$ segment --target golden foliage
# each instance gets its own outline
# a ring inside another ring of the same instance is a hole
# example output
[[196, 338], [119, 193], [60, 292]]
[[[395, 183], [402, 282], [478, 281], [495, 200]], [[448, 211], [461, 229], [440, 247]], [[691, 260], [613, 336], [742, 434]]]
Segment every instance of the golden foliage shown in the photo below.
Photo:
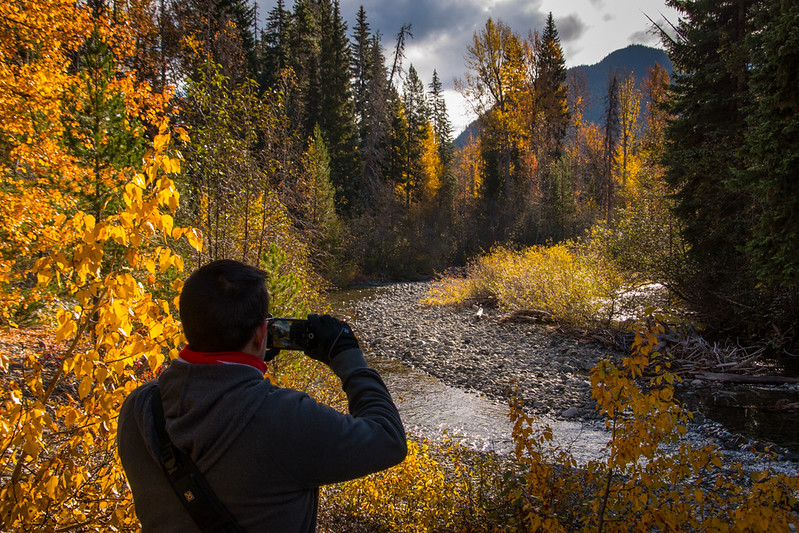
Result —
[[[137, 527], [121, 467], [114, 457], [117, 412], [125, 395], [170, 357], [175, 357], [182, 337], [172, 301], [154, 296], [164, 284], [177, 291], [181, 283], [174, 275], [183, 269], [183, 260], [170, 249], [176, 237], [185, 236], [198, 248], [200, 243], [193, 229], [173, 227], [172, 214], [178, 202], [177, 191], [165, 171], [171, 168], [163, 143], [146, 158], [144, 173], [133, 173], [124, 190], [125, 200], [120, 210], [99, 221], [80, 210], [68, 216], [62, 213], [45, 222], [54, 228], [51, 241], [39, 240], [50, 246], [51, 253], [37, 260], [33, 268], [39, 287], [60, 295], [53, 339], [64, 347], [45, 368], [40, 359], [42, 354], [31, 354], [23, 363], [24, 383], [8, 380], [2, 396], [3, 422], [0, 426], [0, 446], [5, 452], [0, 459], [3, 480], [0, 499], [0, 519], [3, 529], [21, 530], [77, 527], [84, 524], [111, 529]], [[166, 136], [167, 124], [162, 123], [160, 137]]]
[[[144, 378], [152, 375], [166, 358], [174, 357], [182, 337], [172, 297], [180, 289], [183, 258], [174, 252], [177, 240], [185, 237], [189, 247], [201, 248], [201, 236], [196, 230], [176, 226], [173, 220], [180, 198], [172, 178], [180, 169], [180, 155], [171, 148], [173, 136], [186, 136], [180, 129], [171, 130], [162, 113], [162, 98], [137, 82], [133, 73], [121, 66], [133, 50], [133, 33], [122, 8], [114, 19], [91, 17], [88, 7], [58, 0], [22, 1], [0, 5], [0, 81], [5, 89], [0, 96], [3, 186], [0, 190], [0, 292], [4, 324], [13, 328], [19, 319], [39, 319], [52, 334], [55, 351], [31, 350], [24, 357], [5, 351], [0, 358], [3, 388], [0, 398], [0, 529], [13, 531], [87, 529], [117, 530], [138, 528], [122, 469], [115, 457], [116, 416], [124, 396]], [[99, 159], [77, 155], [127, 149], [110, 145], [111, 131], [96, 129], [96, 136], [82, 136], [75, 116], [99, 111], [85, 104], [92, 98], [121, 103], [120, 127], [135, 137], [139, 131], [133, 122], [148, 123], [157, 131], [151, 148], [137, 166], [99, 165]], [[89, 37], [110, 47], [113, 72], [98, 85], [70, 69], [72, 58]], [[70, 151], [65, 139], [69, 135], [78, 140], [79, 151]], [[30, 316], [37, 309], [50, 311], [38, 317]]]
[[423, 302], [428, 305], [461, 304], [470, 300], [481, 301], [494, 301], [503, 310], [536, 310], [551, 314], [555, 320], [572, 325], [586, 325], [596, 320], [601, 315], [608, 312], [607, 304], [621, 285], [621, 280], [610, 264], [589, 248], [568, 243], [545, 247], [536, 246], [519, 251], [498, 247], [488, 254], [480, 256], [469, 264], [465, 278], [446, 278], [437, 283]]
[[404, 462], [390, 469], [325, 489], [326, 500], [355, 520], [377, 530], [418, 532], [441, 531], [486, 531], [486, 523], [482, 521], [489, 515], [484, 504], [488, 501], [487, 492], [498, 493], [495, 465], [469, 454], [462, 446], [450, 440], [438, 445], [425, 441], [408, 440], [408, 456]]

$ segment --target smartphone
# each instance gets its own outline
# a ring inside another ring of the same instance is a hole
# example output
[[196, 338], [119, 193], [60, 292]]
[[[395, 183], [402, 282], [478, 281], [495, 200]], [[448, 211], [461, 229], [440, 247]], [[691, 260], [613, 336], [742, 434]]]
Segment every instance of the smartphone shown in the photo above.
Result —
[[292, 350], [303, 351], [309, 348], [312, 344], [315, 337], [314, 333], [311, 329], [309, 321], [305, 319], [283, 318], [271, 318], [267, 323], [267, 348], [271, 348], [283, 350]]

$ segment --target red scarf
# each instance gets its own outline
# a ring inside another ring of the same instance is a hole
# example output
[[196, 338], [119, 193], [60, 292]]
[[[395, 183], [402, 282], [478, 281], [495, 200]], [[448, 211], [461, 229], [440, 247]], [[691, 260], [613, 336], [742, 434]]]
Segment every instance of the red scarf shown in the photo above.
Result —
[[251, 354], [240, 352], [200, 352], [192, 350], [187, 344], [179, 353], [180, 358], [185, 361], [194, 364], [241, 364], [253, 367], [265, 374], [267, 368], [266, 363], [258, 357]]

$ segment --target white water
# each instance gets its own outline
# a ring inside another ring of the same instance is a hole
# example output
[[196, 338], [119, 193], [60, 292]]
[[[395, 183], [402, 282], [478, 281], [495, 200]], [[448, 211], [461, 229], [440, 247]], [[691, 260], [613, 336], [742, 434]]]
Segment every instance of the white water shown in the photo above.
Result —
[[[512, 429], [508, 416], [509, 408], [506, 404], [492, 400], [481, 394], [449, 386], [432, 376], [404, 365], [398, 361], [369, 356], [369, 362], [382, 376], [394, 399], [407, 430], [410, 434], [434, 441], [438, 441], [446, 437], [460, 442], [480, 451], [493, 451], [504, 454], [513, 453]], [[578, 463], [583, 464], [593, 459], [601, 459], [604, 446], [608, 443], [608, 434], [604, 430], [584, 423], [542, 417], [538, 422], [552, 427], [554, 438], [552, 444], [569, 451]]]

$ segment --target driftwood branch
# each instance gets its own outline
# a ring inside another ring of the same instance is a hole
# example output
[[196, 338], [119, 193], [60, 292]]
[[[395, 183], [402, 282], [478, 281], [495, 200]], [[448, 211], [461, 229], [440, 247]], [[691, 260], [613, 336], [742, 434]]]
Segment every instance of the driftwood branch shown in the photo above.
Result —
[[768, 376], [750, 375], [726, 373], [701, 372], [694, 374], [695, 378], [711, 381], [730, 383], [751, 384], [765, 384], [772, 385], [795, 384], [799, 384], [799, 378], [780, 376]]

